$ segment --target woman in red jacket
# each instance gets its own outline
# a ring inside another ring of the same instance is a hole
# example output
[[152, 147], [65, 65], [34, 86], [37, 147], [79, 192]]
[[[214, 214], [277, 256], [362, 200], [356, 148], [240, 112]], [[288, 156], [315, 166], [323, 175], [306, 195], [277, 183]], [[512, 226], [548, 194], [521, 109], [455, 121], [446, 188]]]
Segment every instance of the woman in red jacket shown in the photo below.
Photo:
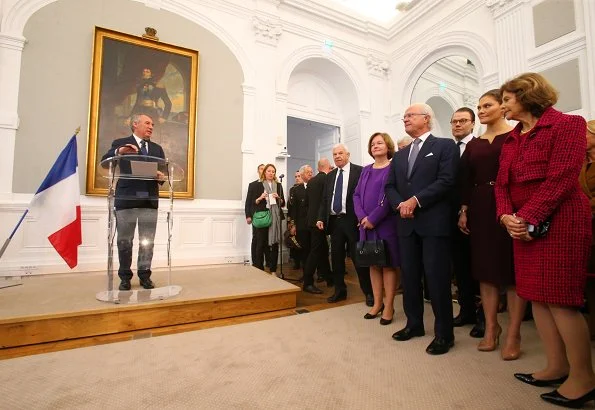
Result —
[[589, 334], [586, 322], [578, 308], [582, 305], [591, 238], [589, 202], [579, 186], [578, 179], [584, 157], [586, 123], [582, 117], [563, 114], [551, 107], [557, 102], [557, 92], [539, 73], [525, 73], [507, 82], [501, 88], [506, 119], [520, 121], [504, 142], [495, 189], [498, 219], [513, 239], [517, 292], [519, 296], [533, 302], [533, 313], [538, 331], [544, 344], [547, 361], [546, 367], [539, 371], [527, 374], [515, 373], [517, 379], [535, 386], [560, 386], [557, 390], [540, 395], [545, 401], [567, 407], [580, 407], [589, 401], [595, 400], [595, 375], [592, 368]]

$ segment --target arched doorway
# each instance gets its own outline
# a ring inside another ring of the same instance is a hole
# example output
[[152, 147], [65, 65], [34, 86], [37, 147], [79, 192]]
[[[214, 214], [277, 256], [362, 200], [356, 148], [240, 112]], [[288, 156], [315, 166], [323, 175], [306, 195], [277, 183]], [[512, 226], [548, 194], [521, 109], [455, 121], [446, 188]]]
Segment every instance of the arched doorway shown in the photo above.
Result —
[[360, 123], [360, 113], [356, 88], [348, 75], [339, 65], [323, 57], [312, 57], [304, 60], [295, 66], [289, 77], [287, 89], [287, 149], [290, 156], [287, 163], [287, 171], [291, 173], [304, 164], [310, 164], [315, 168], [316, 163], [322, 156], [331, 159], [332, 147], [335, 143], [342, 142], [349, 147], [352, 159], [358, 162], [361, 156]]

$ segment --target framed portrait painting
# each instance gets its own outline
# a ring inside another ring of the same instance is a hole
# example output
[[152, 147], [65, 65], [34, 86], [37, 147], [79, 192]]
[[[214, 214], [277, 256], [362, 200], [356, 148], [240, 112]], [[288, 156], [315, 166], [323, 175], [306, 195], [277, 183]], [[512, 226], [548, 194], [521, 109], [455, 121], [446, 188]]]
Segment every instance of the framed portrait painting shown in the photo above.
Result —
[[[107, 195], [108, 181], [99, 164], [102, 157], [108, 150], [114, 140], [132, 135], [130, 121], [133, 114], [145, 114], [153, 119], [154, 126], [151, 140], [162, 146], [167, 159], [182, 169], [182, 179], [174, 182], [174, 198], [194, 198], [195, 142], [199, 58], [198, 51], [159, 42], [102, 28], [96, 27], [94, 37], [87, 160], [86, 193], [90, 195]], [[165, 197], [169, 188], [164, 184], [161, 189]]]

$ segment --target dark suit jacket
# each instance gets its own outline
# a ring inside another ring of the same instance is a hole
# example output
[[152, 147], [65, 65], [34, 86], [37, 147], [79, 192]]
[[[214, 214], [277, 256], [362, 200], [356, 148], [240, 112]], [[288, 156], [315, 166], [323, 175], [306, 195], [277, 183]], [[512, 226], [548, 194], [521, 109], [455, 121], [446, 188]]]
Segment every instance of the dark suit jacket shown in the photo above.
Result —
[[412, 144], [402, 150], [397, 151], [392, 161], [385, 189], [386, 195], [394, 210], [400, 203], [416, 195], [420, 205], [414, 210], [414, 219], [398, 218], [398, 234], [404, 236], [409, 236], [414, 231], [421, 236], [449, 236], [452, 229], [452, 219], [451, 215], [453, 189], [455, 189], [456, 178], [459, 160], [459, 149], [452, 139], [438, 138], [430, 134], [422, 146], [412, 170], [411, 176], [407, 178], [408, 157]]
[[[257, 204], [255, 202], [258, 197], [264, 192], [264, 184], [260, 181], [256, 181], [251, 183], [252, 187], [247, 196], [246, 202], [250, 207], [250, 211], [249, 215], [252, 216], [255, 212], [259, 211], [263, 211], [267, 209], [265, 200], [261, 201]], [[280, 209], [285, 203], [282, 185], [279, 183], [277, 183], [277, 192], [281, 199], [279, 205]], [[281, 213], [281, 219], [285, 219], [283, 210]]]
[[318, 213], [322, 200], [324, 187], [326, 178], [326, 174], [323, 172], [319, 172], [316, 176], [311, 179], [308, 183], [307, 189], [305, 191], [306, 195], [307, 215], [306, 219], [307, 227], [311, 228], [316, 226], [316, 222], [318, 221]]
[[[155, 180], [145, 180], [120, 178], [117, 182], [115, 196], [115, 209], [144, 208], [158, 208], [159, 188], [159, 183]], [[101, 162], [108, 158], [114, 157], [117, 149], [125, 145], [130, 144], [136, 145], [140, 151], [140, 147], [136, 142], [136, 140], [132, 135], [128, 137], [114, 140], [111, 147], [102, 158]], [[149, 140], [147, 146], [149, 156], [165, 159], [165, 155], [161, 146]], [[119, 161], [119, 166], [122, 174], [131, 173], [131, 167], [130, 162], [124, 154]], [[159, 167], [162, 172], [166, 170], [161, 163]]]
[[252, 210], [252, 202], [250, 202], [250, 198], [254, 198], [253, 200], [259, 195], [255, 196], [253, 191], [256, 189], [256, 185], [260, 183], [259, 179], [255, 181], [253, 181], [249, 184], [245, 203], [245, 214], [246, 218], [252, 218], [253, 213]]
[[303, 184], [299, 184], [292, 187], [289, 192], [289, 198], [287, 206], [289, 218], [295, 222], [297, 230], [302, 230], [307, 229], [307, 216], [308, 208], [306, 200], [306, 188]]
[[[328, 174], [327, 174], [324, 187], [322, 201], [319, 208], [319, 221], [323, 221], [325, 229], [326, 231], [328, 228], [328, 223], [331, 210], [335, 180], [337, 176], [338, 168], [336, 168]], [[349, 179], [347, 188], [346, 207], [346, 217], [353, 222], [354, 230], [358, 223], [354, 208], [353, 199], [353, 195], [363, 168], [358, 165], [351, 163], [350, 168]]]

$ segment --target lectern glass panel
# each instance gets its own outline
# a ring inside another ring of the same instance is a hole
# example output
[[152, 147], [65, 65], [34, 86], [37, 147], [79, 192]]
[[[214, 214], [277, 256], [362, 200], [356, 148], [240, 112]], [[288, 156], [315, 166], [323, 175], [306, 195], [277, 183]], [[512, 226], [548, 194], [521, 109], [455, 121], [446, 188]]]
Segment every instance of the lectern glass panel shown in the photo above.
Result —
[[[171, 284], [171, 242], [173, 226], [173, 182], [182, 180], [184, 175], [181, 167], [171, 163], [166, 159], [144, 155], [123, 155], [109, 158], [101, 162], [99, 175], [108, 179], [108, 227], [107, 238], [108, 244], [107, 283], [106, 290], [97, 293], [96, 298], [101, 301], [124, 304], [138, 303], [169, 298], [181, 293], [181, 287]], [[167, 277], [164, 284], [162, 276], [157, 282], [151, 277], [153, 268], [153, 255], [166, 251], [167, 269]], [[159, 201], [159, 193], [165, 186], [170, 197], [166, 200]], [[114, 258], [114, 242], [116, 246], [117, 264]], [[118, 274], [115, 278], [114, 271]]]

